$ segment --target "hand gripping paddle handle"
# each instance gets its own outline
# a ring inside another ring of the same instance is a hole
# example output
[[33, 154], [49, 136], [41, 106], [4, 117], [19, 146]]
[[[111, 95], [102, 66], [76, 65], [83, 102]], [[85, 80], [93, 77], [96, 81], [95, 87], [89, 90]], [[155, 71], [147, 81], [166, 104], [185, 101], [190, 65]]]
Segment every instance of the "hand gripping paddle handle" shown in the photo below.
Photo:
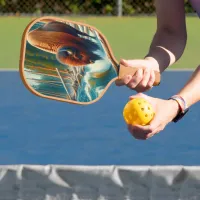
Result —
[[[124, 66], [125, 65], [120, 65], [119, 68], [119, 73], [118, 77], [115, 82], [117, 85], [121, 85], [122, 81], [124, 77], [124, 76], [129, 75], [134, 75], [138, 69], [139, 68]], [[161, 78], [160, 73], [156, 71], [154, 71], [155, 73], [155, 81], [153, 85], [154, 86], [158, 86], [160, 84]]]

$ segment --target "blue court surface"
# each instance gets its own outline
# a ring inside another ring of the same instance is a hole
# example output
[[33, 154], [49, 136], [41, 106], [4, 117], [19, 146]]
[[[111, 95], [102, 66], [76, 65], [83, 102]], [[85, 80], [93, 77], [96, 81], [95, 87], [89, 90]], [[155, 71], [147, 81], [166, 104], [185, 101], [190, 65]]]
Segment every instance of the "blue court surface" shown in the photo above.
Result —
[[[24, 86], [17, 71], [2, 71], [0, 74], [0, 89], [1, 93], [0, 106], [0, 164], [39, 164], [43, 165], [48, 164], [85, 165], [200, 165], [200, 104], [194, 105], [182, 121], [176, 124], [172, 123], [162, 132], [149, 140], [145, 141], [135, 140], [129, 133], [124, 122], [122, 115], [122, 110], [128, 99], [129, 95], [136, 93], [125, 87], [116, 87], [114, 83], [101, 99], [95, 104], [84, 106], [70, 104], [39, 98], [28, 91]], [[154, 87], [148, 94], [156, 97], [167, 98], [177, 92], [191, 75], [192, 71], [167, 71], [162, 76], [162, 84], [158, 87]]]

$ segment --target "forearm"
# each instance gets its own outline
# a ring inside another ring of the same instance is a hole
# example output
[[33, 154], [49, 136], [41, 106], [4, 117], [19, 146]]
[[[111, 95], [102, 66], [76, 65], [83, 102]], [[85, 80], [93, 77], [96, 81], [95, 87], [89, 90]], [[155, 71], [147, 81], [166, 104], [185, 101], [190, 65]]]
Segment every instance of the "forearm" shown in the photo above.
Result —
[[184, 51], [186, 44], [187, 39], [186, 22], [185, 17], [184, 0], [154, 0], [155, 4], [157, 19], [157, 28], [156, 32], [154, 36], [148, 52], [147, 57], [153, 58], [152, 61], [156, 65], [155, 60], [157, 60], [158, 67], [160, 72], [162, 72], [169, 66], [176, 62], [180, 58]]
[[188, 106], [190, 107], [191, 106], [199, 101], [200, 101], [200, 66], [198, 66], [196, 70], [194, 72], [191, 77], [185, 85], [178, 93], [178, 95], [182, 96], [185, 100], [186, 101]]
[[182, 30], [184, 31], [175, 32], [164, 29], [162, 30], [157, 31], [153, 39], [148, 53], [146, 57], [152, 57], [157, 61], [159, 66], [159, 70], [161, 73], [169, 66], [176, 62], [182, 55], [184, 51], [186, 45], [187, 37], [186, 31]]

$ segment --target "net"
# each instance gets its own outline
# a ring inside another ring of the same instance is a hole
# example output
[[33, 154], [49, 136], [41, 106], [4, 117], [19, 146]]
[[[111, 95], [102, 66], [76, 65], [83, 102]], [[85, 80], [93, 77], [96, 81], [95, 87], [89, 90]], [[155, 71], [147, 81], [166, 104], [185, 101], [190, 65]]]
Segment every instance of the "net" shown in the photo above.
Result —
[[191, 167], [183, 166], [75, 166], [49, 165], [45, 166], [27, 165], [14, 165], [10, 166], [1, 166], [0, 171], [0, 200], [60, 200], [141, 200], [196, 200], [200, 199], [200, 168], [195, 166]]

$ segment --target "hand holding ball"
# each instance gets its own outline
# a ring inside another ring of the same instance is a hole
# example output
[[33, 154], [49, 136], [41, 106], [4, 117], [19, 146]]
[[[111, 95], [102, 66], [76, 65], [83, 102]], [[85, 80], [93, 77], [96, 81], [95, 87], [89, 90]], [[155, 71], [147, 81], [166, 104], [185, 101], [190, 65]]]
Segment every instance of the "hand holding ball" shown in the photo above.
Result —
[[146, 99], [142, 98], [137, 98], [130, 100], [125, 106], [123, 111], [123, 115], [124, 119], [125, 120], [127, 124], [134, 125], [140, 125], [144, 126], [149, 124], [153, 118], [155, 114], [154, 110], [152, 106]]

